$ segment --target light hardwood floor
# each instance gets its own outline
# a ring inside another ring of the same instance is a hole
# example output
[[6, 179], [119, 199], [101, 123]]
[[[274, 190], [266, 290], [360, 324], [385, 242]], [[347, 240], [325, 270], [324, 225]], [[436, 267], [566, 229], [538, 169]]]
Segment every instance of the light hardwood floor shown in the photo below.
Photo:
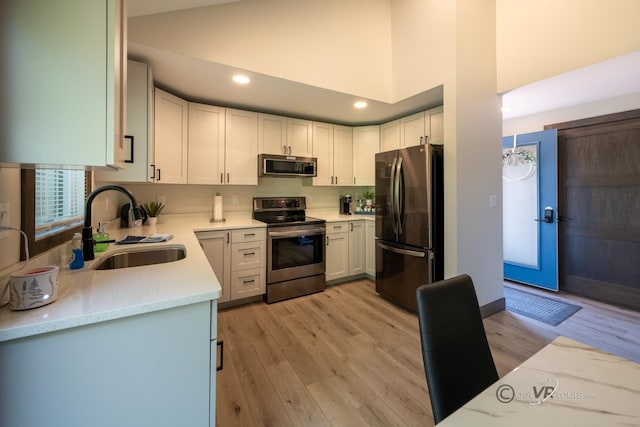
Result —
[[[431, 426], [433, 422], [423, 367], [417, 318], [382, 299], [375, 292], [373, 283], [367, 279], [328, 287], [325, 292], [268, 305], [261, 302], [219, 311], [218, 338], [224, 341], [224, 369], [217, 374], [217, 426], [241, 426]], [[485, 327], [499, 374], [503, 376], [560, 334], [640, 363], [640, 314], [564, 294], [553, 295], [527, 287], [529, 291], [563, 299], [584, 308], [556, 327], [504, 311], [485, 319]]]

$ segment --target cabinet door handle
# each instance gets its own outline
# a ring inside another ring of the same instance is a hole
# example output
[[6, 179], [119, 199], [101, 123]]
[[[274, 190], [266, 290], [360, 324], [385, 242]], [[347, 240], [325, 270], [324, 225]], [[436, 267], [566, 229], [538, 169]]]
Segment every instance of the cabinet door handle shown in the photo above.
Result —
[[152, 170], [152, 174], [149, 178], [152, 180], [155, 180], [156, 175], [156, 171], [155, 164], [150, 164], [149, 166]]
[[223, 173], [220, 173], [220, 183], [222, 184], [224, 183], [223, 178]]
[[288, 146], [288, 155], [291, 155], [292, 151], [292, 150], [291, 146]]
[[227, 184], [230, 183], [230, 173], [227, 173]]
[[356, 185], [356, 178], [354, 175], [353, 180], [353, 184]]
[[331, 176], [331, 185], [335, 184], [334, 183], [334, 176]]
[[350, 231], [353, 232], [353, 223], [350, 223]]
[[224, 346], [224, 341], [222, 340], [220, 341], [218, 341], [216, 345], [220, 348], [220, 352], [218, 353], [220, 354], [219, 363], [217, 367], [216, 366], [216, 371], [220, 371], [223, 370]]
[[161, 179], [161, 169], [159, 168], [157, 168], [157, 181], [159, 182]]
[[329, 236], [326, 236], [326, 246], [329, 246]]
[[230, 233], [228, 232], [226, 233], [227, 237], [227, 242], [225, 243], [229, 244], [230, 242]]
[[338, 185], [338, 178], [336, 175], [335, 180], [335, 185]]

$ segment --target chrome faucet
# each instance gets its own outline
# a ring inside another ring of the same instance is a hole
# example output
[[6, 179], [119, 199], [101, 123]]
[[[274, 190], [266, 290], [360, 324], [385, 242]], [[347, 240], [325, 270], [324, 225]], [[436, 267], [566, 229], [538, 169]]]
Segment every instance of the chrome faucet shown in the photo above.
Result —
[[105, 185], [94, 190], [88, 195], [85, 204], [85, 208], [84, 225], [82, 229], [82, 237], [83, 259], [86, 261], [94, 259], [94, 248], [93, 229], [91, 223], [91, 208], [94, 198], [101, 193], [108, 190], [116, 190], [126, 195], [130, 202], [130, 210], [129, 214], [131, 218], [135, 219], [134, 209], [137, 204], [133, 195], [123, 187], [115, 185]]

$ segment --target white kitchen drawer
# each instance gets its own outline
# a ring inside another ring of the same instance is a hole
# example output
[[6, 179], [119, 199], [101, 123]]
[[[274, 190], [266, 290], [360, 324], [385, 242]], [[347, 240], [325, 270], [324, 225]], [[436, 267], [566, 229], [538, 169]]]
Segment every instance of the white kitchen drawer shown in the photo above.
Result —
[[232, 244], [232, 253], [231, 257], [232, 263], [232, 271], [246, 270], [252, 268], [266, 268], [266, 244], [265, 240], [260, 242], [256, 242], [238, 243]]
[[232, 272], [231, 285], [231, 300], [264, 294], [266, 291], [266, 272], [265, 267]]
[[326, 223], [326, 234], [345, 232], [349, 231], [349, 224], [348, 220], [343, 222], [332, 222]]
[[261, 241], [266, 241], [266, 228], [253, 228], [249, 229], [238, 229], [232, 230], [232, 243], [239, 243]]

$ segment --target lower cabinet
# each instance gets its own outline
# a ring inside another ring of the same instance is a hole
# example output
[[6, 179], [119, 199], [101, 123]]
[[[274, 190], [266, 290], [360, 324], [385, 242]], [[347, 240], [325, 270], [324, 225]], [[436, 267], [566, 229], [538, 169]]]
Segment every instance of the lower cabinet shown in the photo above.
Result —
[[266, 229], [262, 228], [255, 228], [251, 229], [241, 229], [232, 231], [232, 247], [231, 262], [232, 266], [231, 283], [231, 292], [230, 299], [233, 300], [264, 294], [266, 291]]
[[365, 251], [364, 249], [365, 257], [365, 270], [366, 274], [375, 277], [376, 272], [375, 259], [375, 221], [365, 220]]
[[351, 221], [331, 222], [326, 224], [326, 280], [329, 281], [340, 279], [347, 277], [360, 275], [365, 273], [365, 255], [364, 250], [365, 238], [364, 221], [360, 220]]
[[326, 281], [331, 281], [349, 276], [349, 241], [348, 222], [333, 222], [326, 224], [326, 249], [325, 247], [326, 260], [325, 275]]
[[218, 301], [222, 303], [252, 296], [261, 295], [266, 292], [266, 228], [249, 228], [241, 229], [197, 232], [196, 235], [222, 288], [222, 295]]
[[231, 289], [230, 285], [231, 281], [231, 231], [225, 230], [213, 231], [197, 232], [196, 236], [219, 282], [223, 292], [218, 300], [221, 303], [230, 301]]
[[214, 300], [96, 323], [8, 341], [0, 342], [0, 375], [2, 386], [0, 397], [1, 425], [6, 426], [36, 427], [56, 425], [105, 427], [110, 426], [215, 426], [216, 334], [218, 328], [212, 329], [217, 315], [217, 306]]

